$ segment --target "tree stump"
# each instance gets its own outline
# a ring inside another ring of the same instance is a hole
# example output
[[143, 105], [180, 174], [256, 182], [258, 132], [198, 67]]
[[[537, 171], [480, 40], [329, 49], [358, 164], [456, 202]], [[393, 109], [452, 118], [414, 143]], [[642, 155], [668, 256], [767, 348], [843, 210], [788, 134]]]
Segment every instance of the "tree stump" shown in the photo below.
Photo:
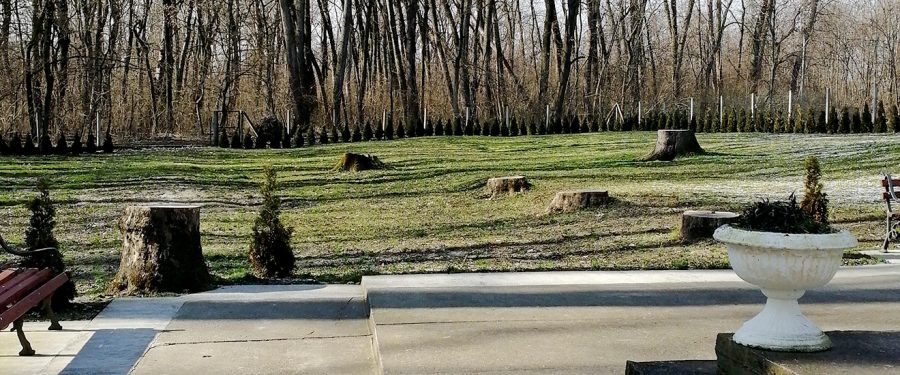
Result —
[[699, 144], [693, 130], [658, 130], [655, 150], [650, 154], [643, 158], [644, 161], [671, 161], [680, 156], [706, 153]]
[[564, 212], [578, 210], [591, 207], [601, 206], [609, 202], [609, 196], [607, 191], [591, 189], [592, 190], [584, 190], [566, 191], [558, 192], [550, 204], [547, 212]]
[[205, 290], [211, 285], [211, 279], [202, 253], [200, 233], [200, 206], [151, 205], [151, 206], [128, 206], [118, 224], [122, 235], [123, 248], [118, 272], [108, 288], [111, 293], [131, 295], [140, 294], [153, 294], [159, 292], [195, 292]]
[[681, 236], [683, 241], [688, 242], [692, 242], [702, 239], [711, 238], [715, 230], [719, 227], [723, 225], [735, 222], [740, 216], [739, 214], [721, 211], [684, 211], [682, 218]]
[[487, 181], [487, 190], [491, 197], [495, 197], [499, 195], [518, 193], [530, 189], [532, 185], [525, 176], [510, 176], [504, 177], [489, 178]]
[[360, 171], [384, 168], [384, 164], [375, 155], [365, 154], [345, 153], [341, 158], [333, 170], [338, 171], [349, 171], [356, 172]]

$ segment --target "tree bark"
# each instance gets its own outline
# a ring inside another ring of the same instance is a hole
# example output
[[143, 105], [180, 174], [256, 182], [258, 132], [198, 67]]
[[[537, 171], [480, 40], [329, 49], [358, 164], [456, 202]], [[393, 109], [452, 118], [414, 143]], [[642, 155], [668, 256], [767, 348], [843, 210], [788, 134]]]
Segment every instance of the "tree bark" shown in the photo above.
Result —
[[206, 290], [211, 285], [211, 279], [202, 254], [200, 231], [200, 206], [159, 206], [128, 206], [119, 223], [123, 241], [123, 248], [118, 272], [108, 288], [111, 293], [122, 295], [151, 294], [162, 292], [194, 292]]
[[676, 157], [697, 154], [702, 154], [705, 152], [699, 144], [693, 130], [658, 130], [656, 147], [654, 151], [642, 159], [645, 161], [673, 161]]

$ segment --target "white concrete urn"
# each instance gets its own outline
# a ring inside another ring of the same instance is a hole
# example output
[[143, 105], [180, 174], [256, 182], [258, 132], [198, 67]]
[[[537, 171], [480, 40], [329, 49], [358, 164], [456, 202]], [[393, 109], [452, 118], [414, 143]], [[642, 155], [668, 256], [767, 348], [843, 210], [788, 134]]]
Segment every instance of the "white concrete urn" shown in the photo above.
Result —
[[729, 260], [734, 271], [743, 280], [760, 288], [767, 301], [762, 311], [735, 332], [733, 339], [737, 344], [775, 351], [810, 352], [828, 350], [831, 346], [831, 341], [818, 326], [803, 315], [799, 307], [798, 300], [809, 289], [819, 288], [825, 285], [833, 278], [841, 263], [843, 250], [858, 246], [856, 238], [847, 231], [825, 234], [791, 234], [742, 230], [725, 225], [715, 231], [714, 238], [727, 246]]

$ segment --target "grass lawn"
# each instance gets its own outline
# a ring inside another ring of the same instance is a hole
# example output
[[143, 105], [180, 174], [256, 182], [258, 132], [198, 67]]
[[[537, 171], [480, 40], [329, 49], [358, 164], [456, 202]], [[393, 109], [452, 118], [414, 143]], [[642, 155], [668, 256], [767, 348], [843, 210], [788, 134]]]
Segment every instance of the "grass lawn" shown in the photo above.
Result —
[[[117, 220], [126, 205], [165, 201], [201, 204], [202, 242], [207, 261], [221, 284], [248, 281], [246, 253], [251, 227], [259, 204], [258, 187], [264, 165], [273, 164], [279, 172], [285, 222], [294, 228], [293, 247], [298, 259], [297, 278], [337, 282], [353, 281], [365, 274], [484, 271], [721, 268], [729, 266], [723, 246], [712, 241], [686, 246], [676, 238], [681, 212], [688, 209], [737, 209], [756, 198], [784, 198], [793, 191], [802, 194], [803, 161], [809, 154], [820, 157], [835, 224], [858, 235], [861, 249], [877, 248], [883, 229], [883, 207], [880, 200], [879, 171], [890, 170], [900, 173], [896, 160], [900, 147], [895, 136], [866, 135], [852, 136], [733, 134], [698, 134], [698, 139], [709, 154], [667, 162], [639, 162], [635, 160], [653, 149], [655, 132], [630, 132], [506, 138], [468, 137], [434, 137], [284, 150], [228, 150], [213, 148], [130, 150], [90, 157], [0, 157], [0, 232], [14, 244], [21, 243], [29, 216], [24, 203], [34, 195], [34, 178], [48, 177], [58, 209], [56, 234], [84, 300], [98, 299], [117, 268], [120, 244]], [[616, 201], [607, 207], [577, 213], [546, 215], [546, 208], [556, 191], [591, 187], [607, 189]], [[535, 184], [529, 193], [489, 200], [483, 190], [486, 178], [523, 173]], [[392, 168], [375, 172], [343, 173], [330, 171], [342, 153], [348, 150], [375, 154]], [[0, 264], [13, 260], [0, 254]]]

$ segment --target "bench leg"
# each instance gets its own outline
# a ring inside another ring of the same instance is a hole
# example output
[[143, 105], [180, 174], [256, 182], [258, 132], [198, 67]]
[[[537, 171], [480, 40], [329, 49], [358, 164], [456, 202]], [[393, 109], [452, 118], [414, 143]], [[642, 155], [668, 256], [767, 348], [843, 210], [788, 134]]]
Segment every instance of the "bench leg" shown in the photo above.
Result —
[[13, 326], [16, 331], [19, 340], [22, 347], [22, 349], [19, 353], [20, 356], [34, 356], [35, 352], [26, 338], [22, 329], [23, 325], [23, 319], [21, 317], [13, 322]]
[[892, 225], [892, 221], [890, 217], [888, 217], [886, 221], [886, 230], [885, 239], [883, 244], [882, 249], [883, 252], [887, 252], [889, 247], [889, 244], [892, 238], [893, 237], [894, 237]]
[[54, 313], [52, 309], [51, 301], [52, 295], [43, 301], [43, 306], [45, 313], [51, 322], [51, 324], [48, 328], [48, 330], [62, 330], [61, 326], [57, 320]]

